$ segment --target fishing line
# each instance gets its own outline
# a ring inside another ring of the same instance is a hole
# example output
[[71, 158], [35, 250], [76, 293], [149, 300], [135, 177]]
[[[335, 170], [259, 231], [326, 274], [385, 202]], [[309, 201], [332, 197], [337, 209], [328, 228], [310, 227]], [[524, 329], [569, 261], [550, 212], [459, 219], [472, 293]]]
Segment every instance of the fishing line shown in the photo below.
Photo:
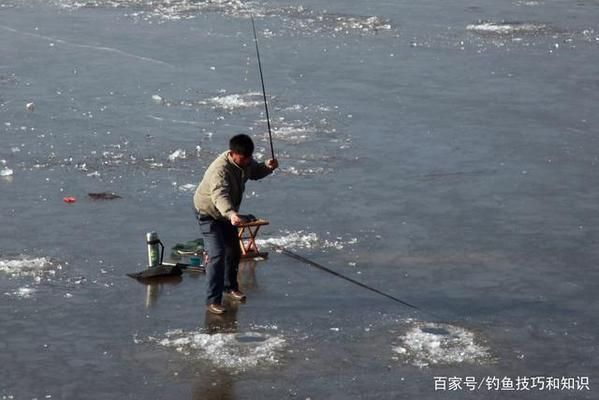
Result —
[[250, 15], [252, 24], [255, 45], [258, 63], [261, 81], [263, 94], [264, 103], [266, 115], [268, 130], [272, 159], [275, 159], [270, 122], [267, 99], [264, 81], [259, 50], [258, 43], [257, 35], [253, 15]]
[[291, 251], [279, 245], [273, 245], [274, 248], [283, 254], [289, 257], [307, 264], [340, 278], [373, 292], [406, 306], [439, 319], [445, 319], [431, 312], [409, 303], [363, 283], [346, 276], [298, 254]]

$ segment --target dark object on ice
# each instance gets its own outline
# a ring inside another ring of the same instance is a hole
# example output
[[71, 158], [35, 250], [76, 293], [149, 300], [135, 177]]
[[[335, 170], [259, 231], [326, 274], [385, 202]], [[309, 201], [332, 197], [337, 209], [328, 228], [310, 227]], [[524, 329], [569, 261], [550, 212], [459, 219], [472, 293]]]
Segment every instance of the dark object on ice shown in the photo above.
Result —
[[91, 199], [96, 200], [111, 200], [123, 198], [120, 196], [113, 192], [100, 192], [98, 193], [88, 193], [88, 195]]
[[442, 328], [430, 327], [424, 327], [420, 328], [420, 330], [425, 333], [430, 333], [430, 334], [446, 336], [450, 335], [450, 332], [446, 329]]
[[161, 265], [154, 267], [147, 268], [146, 270], [139, 272], [126, 274], [129, 276], [136, 279], [144, 279], [160, 277], [169, 276], [178, 276], [182, 274], [182, 269], [176, 265]]
[[128, 276], [139, 280], [143, 280], [151, 278], [155, 278], [169, 276], [180, 276], [184, 270], [190, 272], [205, 273], [205, 267], [201, 265], [199, 266], [193, 266], [189, 264], [181, 263], [171, 263], [165, 262], [155, 267], [150, 267], [143, 271], [134, 273], [127, 273]]
[[238, 334], [234, 336], [236, 340], [241, 343], [253, 343], [262, 342], [266, 341], [267, 337], [263, 336], [258, 336], [243, 334]]
[[173, 265], [179, 267], [182, 271], [189, 272], [205, 273], [206, 269], [205, 265], [199, 264], [201, 265], [196, 265], [184, 263], [177, 263], [175, 264], [166, 262], [162, 264], [165, 265]]

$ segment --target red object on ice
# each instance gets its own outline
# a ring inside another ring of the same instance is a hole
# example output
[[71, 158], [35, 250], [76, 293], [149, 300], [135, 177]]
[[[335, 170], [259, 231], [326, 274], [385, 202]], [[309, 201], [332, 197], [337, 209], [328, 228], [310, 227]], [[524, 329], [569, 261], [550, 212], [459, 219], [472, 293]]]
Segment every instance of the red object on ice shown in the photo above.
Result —
[[64, 197], [64, 199], [63, 199], [65, 203], [74, 203], [76, 202], [76, 198], [74, 197]]

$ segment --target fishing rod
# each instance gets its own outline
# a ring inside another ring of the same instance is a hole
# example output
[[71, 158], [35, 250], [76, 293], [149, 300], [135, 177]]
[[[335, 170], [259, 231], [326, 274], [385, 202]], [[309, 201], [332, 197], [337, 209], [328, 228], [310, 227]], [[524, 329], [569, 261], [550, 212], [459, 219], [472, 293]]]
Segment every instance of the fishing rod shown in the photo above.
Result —
[[291, 251], [279, 245], [273, 245], [274, 248], [283, 254], [289, 257], [307, 264], [340, 278], [350, 282], [363, 288], [383, 296], [403, 305], [432, 316], [438, 319], [445, 319], [429, 311], [423, 309], [384, 292], [353, 279], [326, 267], [309, 259]]
[[255, 45], [260, 75], [262, 87], [263, 96], [266, 115], [268, 130], [272, 159], [275, 159], [272, 136], [268, 106], [266, 93], [263, 75], [260, 56], [257, 35], [253, 15], [250, 15], [252, 24]]

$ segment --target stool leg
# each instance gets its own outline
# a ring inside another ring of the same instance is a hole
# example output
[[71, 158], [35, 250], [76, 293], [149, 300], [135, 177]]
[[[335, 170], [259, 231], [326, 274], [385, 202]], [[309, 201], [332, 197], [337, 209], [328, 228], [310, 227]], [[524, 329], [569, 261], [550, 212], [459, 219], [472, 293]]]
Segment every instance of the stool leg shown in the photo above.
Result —
[[253, 232], [250, 228], [251, 235], [250, 244], [250, 246], [253, 251], [257, 256], [259, 253], [259, 251], [255, 242], [256, 237], [258, 233], [260, 226], [257, 226]]
[[243, 228], [238, 228], [238, 237], [241, 250], [243, 256], [246, 256], [247, 254], [247, 250], [245, 245], [244, 238], [245, 227], [241, 227]]

